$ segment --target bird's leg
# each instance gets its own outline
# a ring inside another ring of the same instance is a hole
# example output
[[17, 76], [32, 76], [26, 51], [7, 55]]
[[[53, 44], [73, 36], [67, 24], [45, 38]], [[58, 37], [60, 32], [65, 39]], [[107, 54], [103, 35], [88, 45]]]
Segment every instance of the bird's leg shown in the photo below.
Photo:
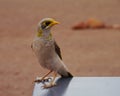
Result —
[[52, 78], [45, 78], [53, 71], [51, 70], [41, 78], [36, 79], [34, 82], [40, 82], [45, 81], [50, 79]]
[[55, 79], [57, 75], [57, 73], [55, 71], [54, 74], [52, 81], [48, 84], [46, 84], [42, 87], [46, 88], [50, 88], [56, 85], [55, 80]]

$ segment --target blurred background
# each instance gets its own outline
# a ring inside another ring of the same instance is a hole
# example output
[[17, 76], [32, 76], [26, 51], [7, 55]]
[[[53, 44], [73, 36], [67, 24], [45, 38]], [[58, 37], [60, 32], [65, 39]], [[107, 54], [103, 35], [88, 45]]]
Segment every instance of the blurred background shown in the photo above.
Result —
[[62, 24], [56, 26], [52, 29], [52, 33], [60, 47], [62, 52], [63, 60], [68, 67], [71, 73], [75, 76], [120, 76], [120, 30], [108, 29], [96, 29], [78, 30], [76, 31], [71, 29], [71, 25], [72, 26], [77, 23], [85, 20], [89, 18], [97, 18], [100, 20], [109, 24], [120, 24], [120, 0], [0, 0], [0, 96], [31, 96], [34, 85], [33, 81], [37, 76], [41, 76], [49, 71], [42, 68], [39, 64], [36, 57], [32, 51], [30, 46], [32, 41], [35, 36], [38, 22], [43, 18], [50, 17], [54, 18]]

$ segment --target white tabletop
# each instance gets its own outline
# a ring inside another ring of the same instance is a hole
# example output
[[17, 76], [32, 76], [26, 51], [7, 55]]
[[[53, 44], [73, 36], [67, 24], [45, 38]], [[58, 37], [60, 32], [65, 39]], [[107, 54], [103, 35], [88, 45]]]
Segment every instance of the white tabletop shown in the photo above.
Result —
[[120, 96], [120, 77], [75, 77], [71, 79], [63, 78], [57, 78], [56, 81], [57, 85], [56, 86], [51, 88], [45, 89], [42, 88], [43, 84], [41, 83], [35, 83], [35, 86], [33, 92], [33, 96]]

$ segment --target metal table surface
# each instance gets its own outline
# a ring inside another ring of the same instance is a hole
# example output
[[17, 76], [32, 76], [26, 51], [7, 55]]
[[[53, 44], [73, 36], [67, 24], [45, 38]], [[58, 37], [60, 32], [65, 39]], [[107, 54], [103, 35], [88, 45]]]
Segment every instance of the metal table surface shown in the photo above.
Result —
[[35, 83], [34, 89], [33, 92], [33, 96], [120, 96], [120, 77], [75, 77], [71, 79], [69, 78], [57, 78], [56, 80], [57, 86], [51, 88], [45, 89], [42, 88], [43, 84], [41, 83]]

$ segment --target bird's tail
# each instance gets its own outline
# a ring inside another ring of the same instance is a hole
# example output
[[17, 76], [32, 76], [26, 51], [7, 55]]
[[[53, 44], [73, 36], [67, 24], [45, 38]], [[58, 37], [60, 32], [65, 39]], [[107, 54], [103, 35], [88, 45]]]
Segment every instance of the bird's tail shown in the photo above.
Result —
[[67, 72], [67, 75], [61, 75], [62, 78], [72, 78], [74, 76], [69, 72]]

